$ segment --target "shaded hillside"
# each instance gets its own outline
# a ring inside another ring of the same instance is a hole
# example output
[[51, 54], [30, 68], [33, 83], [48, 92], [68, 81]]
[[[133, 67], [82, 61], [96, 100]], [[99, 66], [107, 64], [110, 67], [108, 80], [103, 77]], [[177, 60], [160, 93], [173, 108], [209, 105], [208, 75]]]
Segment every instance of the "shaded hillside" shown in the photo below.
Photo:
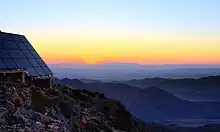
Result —
[[[151, 125], [147, 125], [140, 120], [133, 117], [120, 102], [115, 100], [106, 98], [105, 95], [98, 92], [91, 92], [84, 89], [75, 89], [68, 87], [60, 85], [54, 85], [53, 88], [41, 88], [32, 86], [32, 87], [27, 86], [20, 83], [7, 83], [5, 84], [0, 84], [0, 108], [1, 112], [0, 117], [1, 120], [0, 129], [1, 132], [13, 132], [17, 131], [34, 132], [44, 131], [49, 132], [78, 132], [80, 128], [82, 132], [102, 132], [100, 131], [109, 132], [117, 131], [136, 132], [157, 132], [159, 130], [163, 130], [167, 132], [170, 132], [170, 130], [160, 125], [156, 128], [152, 129]], [[82, 128], [82, 124], [81, 120], [84, 115], [87, 121], [86, 128]]]
[[144, 88], [152, 86], [167, 86], [176, 87], [180, 86], [185, 87], [189, 86], [196, 87], [220, 87], [220, 83], [217, 82], [220, 82], [220, 76], [211, 76], [209, 77], [205, 77], [197, 79], [188, 79], [190, 78], [182, 79], [174, 79], [156, 78], [149, 78], [137, 80], [133, 79], [134, 80], [127, 81], [124, 83], [130, 84], [136, 86], [142, 87]]
[[156, 87], [152, 87], [144, 89], [136, 87], [131, 86], [126, 84], [116, 83], [91, 83], [87, 84], [74, 80], [69, 79], [59, 80], [59, 81], [77, 88], [84, 88], [96, 92], [100, 92], [104, 93], [107, 97], [119, 100], [126, 106], [131, 113], [140, 118], [146, 121], [160, 121], [172, 119], [191, 118], [220, 118], [220, 103], [202, 102], [192, 102], [181, 99], [164, 90], [160, 89]]
[[205, 77], [197, 79], [174, 79], [154, 78], [149, 78], [137, 80], [132, 80], [124, 82], [123, 83], [129, 84], [129, 85], [138, 87], [145, 88], [154, 86], [159, 87], [176, 95], [184, 99], [190, 100], [194, 100], [213, 101], [220, 101], [220, 76], [211, 76], [209, 77]]

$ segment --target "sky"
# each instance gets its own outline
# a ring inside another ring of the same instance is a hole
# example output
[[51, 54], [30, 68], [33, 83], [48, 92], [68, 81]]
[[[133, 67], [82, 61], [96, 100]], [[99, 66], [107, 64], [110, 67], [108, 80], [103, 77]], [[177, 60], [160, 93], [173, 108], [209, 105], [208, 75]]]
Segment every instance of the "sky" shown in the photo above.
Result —
[[0, 0], [0, 31], [24, 34], [42, 57], [48, 63], [84, 63], [92, 64], [108, 62], [120, 62], [146, 64], [220, 64], [220, 0], [61, 0]]

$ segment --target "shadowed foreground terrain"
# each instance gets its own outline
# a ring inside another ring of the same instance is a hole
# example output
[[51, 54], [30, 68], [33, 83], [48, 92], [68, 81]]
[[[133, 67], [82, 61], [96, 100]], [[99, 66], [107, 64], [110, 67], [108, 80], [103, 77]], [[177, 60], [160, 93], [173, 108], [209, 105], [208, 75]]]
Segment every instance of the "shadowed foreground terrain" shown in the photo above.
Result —
[[[28, 86], [18, 82], [17, 83], [0, 83], [0, 131], [3, 132], [69, 132], [137, 132], [201, 132], [219, 132], [220, 129], [218, 125], [209, 125], [197, 128], [170, 127], [152, 123], [151, 124], [147, 124], [131, 115], [122, 104], [118, 101], [112, 99], [106, 98], [104, 94], [97, 92], [91, 92], [87, 90], [83, 89], [76, 89], [68, 87], [64, 85], [54, 85], [53, 88], [41, 88], [33, 86]], [[82, 128], [82, 124], [81, 120], [83, 116], [87, 119], [86, 128]]]
[[163, 126], [152, 127], [148, 126], [143, 122], [133, 117], [118, 100], [106, 99], [105, 95], [97, 92], [93, 93], [86, 90], [82, 90], [70, 88], [65, 86], [58, 85], [54, 85], [53, 88], [40, 88], [32, 86], [27, 86], [20, 83], [8, 83], [6, 84], [0, 84], [0, 132], [19, 132], [23, 131], [32, 132], [72, 132], [76, 132], [80, 130], [81, 126], [81, 117], [84, 116], [87, 120], [86, 128], [81, 131], [90, 132], [110, 132], [115, 131], [138, 132], [143, 132], [147, 131], [151, 132], [164, 131], [171, 131]]

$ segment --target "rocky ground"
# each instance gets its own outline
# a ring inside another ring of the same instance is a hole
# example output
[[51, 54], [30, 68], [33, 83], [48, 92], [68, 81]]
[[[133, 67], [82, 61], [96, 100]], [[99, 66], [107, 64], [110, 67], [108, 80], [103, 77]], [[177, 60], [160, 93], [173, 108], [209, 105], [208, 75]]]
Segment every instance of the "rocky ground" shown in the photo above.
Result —
[[[97, 93], [93, 93], [86, 90], [82, 90], [76, 89], [61, 85], [54, 85], [53, 88], [41, 88], [32, 86], [28, 86], [18, 82], [11, 83], [0, 83], [0, 132], [69, 132], [136, 132], [165, 132], [169, 130], [161, 126], [148, 126], [141, 121], [134, 118], [125, 108], [119, 101], [114, 100], [106, 98], [104, 94], [96, 92]], [[83, 124], [82, 118], [85, 118], [86, 122], [86, 126], [84, 122]]]

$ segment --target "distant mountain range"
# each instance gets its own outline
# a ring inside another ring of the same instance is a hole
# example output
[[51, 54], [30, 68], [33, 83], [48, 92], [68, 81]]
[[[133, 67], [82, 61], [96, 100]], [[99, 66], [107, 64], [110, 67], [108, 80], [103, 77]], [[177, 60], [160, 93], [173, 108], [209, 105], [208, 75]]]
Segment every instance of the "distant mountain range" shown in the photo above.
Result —
[[128, 85], [144, 88], [151, 87], [153, 86], [158, 87], [170, 92], [171, 93], [176, 95], [181, 98], [189, 100], [195, 100], [193, 101], [199, 100], [203, 100], [208, 101], [206, 100], [215, 101], [220, 101], [220, 76], [211, 76], [209, 77], [204, 77], [196, 79], [191, 78], [179, 79], [172, 79], [156, 78], [152, 78], [138, 79], [140, 80], [135, 79], [123, 82], [123, 83], [130, 84]]
[[210, 65], [206, 64], [202, 65], [200, 64], [176, 65], [142, 65], [134, 63], [103, 63], [101, 64], [50, 64], [49, 66], [52, 70], [53, 71], [55, 76], [59, 78], [65, 78], [63, 77], [73, 78], [86, 79], [101, 80], [106, 82], [119, 80], [117, 81], [122, 81], [134, 79], [140, 79], [148, 77], [151, 78], [155, 77], [168, 78], [187, 78], [185, 77], [197, 78], [205, 76], [209, 76], [218, 75], [220, 74], [220, 64]]
[[[55, 80], [57, 83], [66, 84], [71, 86], [75, 88], [87, 89], [91, 91], [104, 93], [108, 97], [121, 101], [126, 107], [129, 111], [137, 117], [148, 122], [165, 122], [169, 120], [195, 119], [220, 119], [220, 103], [215, 101], [209, 102], [211, 101], [197, 101], [199, 102], [187, 101], [186, 99], [182, 99], [167, 91], [158, 87], [163, 85], [169, 87], [169, 83], [173, 90], [175, 86], [179, 86], [195, 88], [202, 85], [211, 87], [220, 88], [218, 83], [219, 81], [219, 76], [212, 76], [214, 77], [209, 77], [197, 79], [183, 79], [177, 80], [157, 78], [152, 79], [134, 80], [127, 81], [122, 83], [118, 82], [105, 83], [101, 82], [93, 82], [86, 83], [76, 79], [67, 79], [69, 78], [60, 79], [56, 78]], [[151, 85], [147, 86], [145, 82], [146, 80], [151, 82]], [[138, 85], [146, 87], [144, 88], [137, 87]], [[139, 85], [139, 81], [142, 82]]]

